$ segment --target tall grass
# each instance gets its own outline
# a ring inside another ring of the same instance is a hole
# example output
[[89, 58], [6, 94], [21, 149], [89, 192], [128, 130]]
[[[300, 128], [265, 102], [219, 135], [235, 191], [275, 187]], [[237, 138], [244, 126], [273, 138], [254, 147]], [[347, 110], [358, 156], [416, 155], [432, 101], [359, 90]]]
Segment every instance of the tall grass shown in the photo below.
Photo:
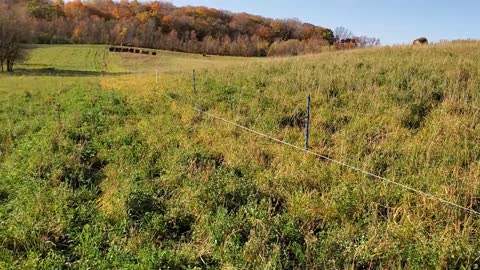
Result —
[[[480, 149], [477, 145], [478, 129], [480, 46], [476, 41], [423, 47], [389, 47], [240, 63], [217, 59], [219, 68], [206, 65], [197, 66], [198, 93], [192, 94], [190, 70], [160, 73], [160, 83], [155, 83], [156, 60], [148, 60], [141, 68], [149, 74], [69, 77], [63, 81], [47, 76], [0, 77], [0, 124], [4, 127], [0, 131], [0, 260], [5, 268], [204, 268], [230, 268], [389, 269], [478, 268], [480, 253], [478, 235], [479, 217], [364, 176], [349, 170], [268, 141], [197, 113], [185, 105], [192, 105], [300, 146], [303, 142], [303, 119], [306, 94], [312, 94], [311, 148], [318, 152], [478, 211]], [[109, 54], [105, 59], [125, 70], [136, 65], [135, 59]]]

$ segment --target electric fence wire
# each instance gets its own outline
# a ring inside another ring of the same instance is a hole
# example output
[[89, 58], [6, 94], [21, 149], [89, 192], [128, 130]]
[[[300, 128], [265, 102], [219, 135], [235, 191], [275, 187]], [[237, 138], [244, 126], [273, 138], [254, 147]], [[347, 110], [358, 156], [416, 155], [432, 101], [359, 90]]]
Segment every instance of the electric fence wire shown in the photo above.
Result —
[[[295, 145], [284, 141], [264, 133], [257, 131], [234, 122], [200, 109], [196, 107], [189, 104], [184, 105], [196, 111], [209, 117], [223, 122], [259, 136], [289, 147], [317, 157], [330, 162], [334, 163], [351, 170], [371, 177], [377, 179], [404, 189], [409, 191], [442, 203], [465, 211], [480, 216], [480, 212], [475, 210], [458, 204], [436, 196], [431, 194], [412, 187], [392, 180], [375, 174], [349, 164], [312, 151]], [[179, 101], [168, 95], [165, 94], [163, 95], [174, 102], [178, 103]]]

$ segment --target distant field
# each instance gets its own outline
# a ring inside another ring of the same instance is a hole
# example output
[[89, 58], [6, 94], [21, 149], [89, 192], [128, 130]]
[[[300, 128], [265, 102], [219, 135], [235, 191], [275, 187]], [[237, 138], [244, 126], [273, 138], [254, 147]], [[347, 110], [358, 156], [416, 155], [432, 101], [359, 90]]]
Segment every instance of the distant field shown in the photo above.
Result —
[[109, 71], [116, 71], [119, 69], [114, 65], [110, 65], [110, 61], [108, 51], [105, 49], [108, 47], [101, 45], [95, 46], [73, 45], [32, 45], [28, 47], [32, 48], [29, 52], [27, 61], [17, 67], [21, 69], [43, 69], [54, 68], [60, 71], [90, 71], [94, 72]]
[[[157, 56], [111, 53], [104, 46], [37, 46], [15, 75], [0, 74], [0, 160], [0, 268], [23, 269], [89, 268], [96, 269], [214, 269], [218, 268], [309, 269], [472, 269], [480, 267], [480, 216], [456, 208], [269, 141], [198, 113], [188, 106], [193, 106], [299, 146], [304, 143], [305, 96], [312, 95], [310, 146], [311, 150], [476, 211], [480, 211], [480, 42], [462, 42], [419, 47], [395, 47], [333, 52], [299, 57], [266, 59], [223, 57], [161, 52]], [[197, 71], [197, 92], [193, 94], [191, 77], [194, 67]]]
[[222, 56], [217, 56], [209, 55], [205, 56], [197, 54], [190, 54], [165, 51], [158, 51], [157, 56], [136, 54], [132, 53], [112, 53], [113, 63], [124, 68], [125, 69], [134, 72], [154, 72], [158, 68], [158, 72], [168, 72], [191, 71], [192, 69], [215, 68], [219, 68], [256, 60], [259, 61], [262, 59]]
[[29, 45], [30, 51], [28, 59], [23, 63], [19, 64], [17, 68], [23, 70], [54, 68], [60, 71], [111, 72], [154, 72], [157, 67], [160, 72], [182, 71], [212, 67], [219, 67], [255, 60], [255, 58], [245, 58], [239, 57], [217, 56], [181, 53], [165, 51], [158, 51], [157, 56], [129, 53], [109, 53], [106, 45]]
[[16, 76], [1, 76], [0, 93], [9, 94], [19, 91], [33, 91], [44, 88], [53, 84], [60, 84], [52, 88], [61, 88], [63, 83], [68, 86], [70, 81], [76, 81], [82, 77], [84, 81], [99, 82], [102, 76], [105, 80], [111, 75], [115, 75], [114, 79], [120, 81], [125, 80], [130, 83], [141, 82], [146, 80], [131, 80], [136, 77], [154, 76], [158, 69], [159, 74], [163, 73], [182, 72], [189, 74], [195, 69], [200, 70], [210, 68], [220, 68], [253, 61], [260, 61], [260, 59], [250, 58], [215, 56], [206, 56], [165, 51], [158, 51], [157, 56], [126, 53], [108, 53], [108, 46], [102, 45], [29, 45], [28, 56], [26, 60], [16, 66]]

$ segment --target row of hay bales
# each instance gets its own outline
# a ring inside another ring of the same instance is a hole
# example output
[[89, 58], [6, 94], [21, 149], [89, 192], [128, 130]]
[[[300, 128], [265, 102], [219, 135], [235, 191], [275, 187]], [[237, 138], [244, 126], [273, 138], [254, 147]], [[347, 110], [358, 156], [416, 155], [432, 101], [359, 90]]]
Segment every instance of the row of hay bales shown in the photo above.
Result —
[[120, 46], [121, 47], [114, 46], [110, 46], [109, 49], [110, 52], [121, 52], [134, 53], [148, 55], [157, 55], [157, 53], [158, 52], [145, 49], [136, 48]]

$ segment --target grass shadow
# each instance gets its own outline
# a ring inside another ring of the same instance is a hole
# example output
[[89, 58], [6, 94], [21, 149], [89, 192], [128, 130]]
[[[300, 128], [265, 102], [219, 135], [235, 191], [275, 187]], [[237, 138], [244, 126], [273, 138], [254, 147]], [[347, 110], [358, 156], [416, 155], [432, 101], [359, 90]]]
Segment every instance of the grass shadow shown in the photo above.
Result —
[[130, 72], [117, 72], [95, 71], [69, 70], [65, 69], [46, 68], [32, 69], [25, 69], [19, 68], [15, 69], [13, 73], [5, 73], [14, 76], [56, 76], [65, 77], [100, 76], [118, 76], [122, 75], [131, 74]]

